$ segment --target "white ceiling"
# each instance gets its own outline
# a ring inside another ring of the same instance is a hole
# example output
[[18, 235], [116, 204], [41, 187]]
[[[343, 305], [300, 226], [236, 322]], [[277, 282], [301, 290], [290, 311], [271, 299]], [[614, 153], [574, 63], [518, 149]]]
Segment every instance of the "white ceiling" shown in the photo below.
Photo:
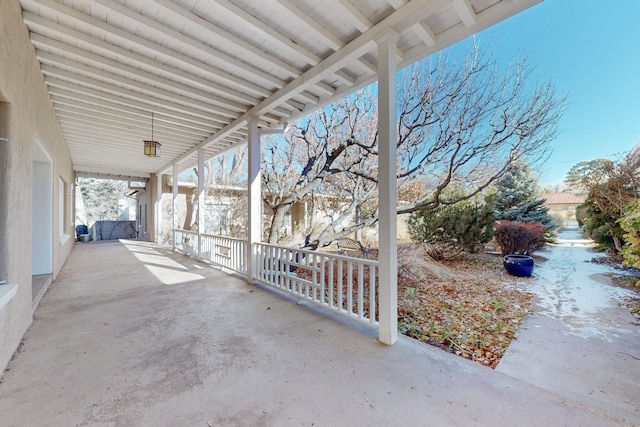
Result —
[[[103, 175], [145, 177], [152, 173], [165, 172], [175, 161], [187, 167], [195, 163], [197, 150], [204, 147], [207, 157], [212, 157], [246, 141], [246, 119], [259, 115], [261, 128], [274, 128], [300, 117], [371, 82], [376, 80], [376, 38], [390, 28], [400, 34], [398, 66], [405, 66], [538, 3], [540, 0], [316, 0], [21, 0], [24, 20], [28, 26], [59, 122], [67, 142], [76, 171]], [[154, 139], [162, 143], [162, 158], [149, 158], [143, 155], [143, 140], [151, 138], [151, 113], [154, 117]]]

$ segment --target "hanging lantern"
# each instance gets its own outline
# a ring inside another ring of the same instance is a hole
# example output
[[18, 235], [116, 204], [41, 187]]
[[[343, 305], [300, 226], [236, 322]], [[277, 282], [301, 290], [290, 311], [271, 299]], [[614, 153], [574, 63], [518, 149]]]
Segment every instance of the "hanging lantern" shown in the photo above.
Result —
[[153, 134], [154, 128], [154, 116], [152, 111], [151, 136], [151, 140], [144, 140], [144, 154], [149, 157], [160, 157], [161, 149], [161, 144], [154, 140]]
[[144, 153], [146, 156], [153, 157], [160, 157], [161, 145], [159, 142], [151, 140], [145, 140], [144, 143]]

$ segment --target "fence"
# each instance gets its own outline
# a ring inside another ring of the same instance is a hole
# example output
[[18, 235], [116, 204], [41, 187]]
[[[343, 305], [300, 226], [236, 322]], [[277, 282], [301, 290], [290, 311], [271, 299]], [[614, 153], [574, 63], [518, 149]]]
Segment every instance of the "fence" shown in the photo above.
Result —
[[134, 239], [138, 237], [135, 221], [123, 220], [114, 221], [108, 220], [101, 220], [94, 223], [94, 224], [88, 232], [93, 235], [93, 240], [106, 240], [129, 239]]
[[[369, 324], [378, 325], [378, 265], [377, 261], [301, 249], [284, 247], [263, 243], [255, 243], [253, 248], [256, 265], [255, 278], [257, 282], [270, 286], [291, 294], [302, 300], [313, 302], [336, 312]], [[248, 275], [247, 256], [247, 242], [241, 239], [205, 234], [199, 236], [197, 232], [175, 229], [174, 234], [174, 247], [180, 251], [217, 264], [245, 275]]]
[[247, 256], [247, 243], [245, 240], [222, 236], [206, 234], [199, 234], [196, 232], [186, 230], [174, 229], [174, 248], [187, 254], [194, 255], [201, 259], [215, 263], [229, 269], [247, 275], [247, 270], [246, 264]]
[[254, 244], [254, 249], [257, 260], [256, 280], [260, 283], [274, 287], [291, 294], [301, 299], [313, 302], [332, 310], [370, 324], [378, 325], [378, 262], [369, 260], [300, 249], [288, 248], [262, 243]]
[[246, 240], [239, 239], [228, 237], [205, 234], [200, 234], [200, 256], [201, 258], [242, 274], [247, 274], [247, 267], [246, 263], [247, 257], [247, 244]]

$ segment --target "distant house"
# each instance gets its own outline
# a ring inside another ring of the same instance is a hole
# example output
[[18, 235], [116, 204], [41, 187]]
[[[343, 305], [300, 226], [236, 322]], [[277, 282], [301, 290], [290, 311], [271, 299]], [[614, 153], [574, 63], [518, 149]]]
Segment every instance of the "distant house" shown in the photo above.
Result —
[[544, 193], [541, 197], [545, 199], [545, 204], [549, 209], [549, 213], [563, 221], [565, 225], [576, 221], [576, 210], [578, 206], [584, 203], [584, 198], [567, 192], [561, 192], [559, 193]]

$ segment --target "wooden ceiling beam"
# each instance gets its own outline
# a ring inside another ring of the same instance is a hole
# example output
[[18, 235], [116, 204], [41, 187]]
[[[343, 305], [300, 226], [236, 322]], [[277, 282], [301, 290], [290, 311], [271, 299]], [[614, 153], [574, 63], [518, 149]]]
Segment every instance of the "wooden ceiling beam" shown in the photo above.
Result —
[[369, 28], [373, 26], [372, 22], [357, 8], [348, 0], [339, 0], [339, 3], [344, 11], [346, 16], [357, 29], [362, 33], [366, 32]]
[[[180, 96], [185, 96], [195, 100], [219, 107], [221, 114], [234, 115], [231, 111], [242, 112], [246, 111], [248, 107], [258, 101], [258, 98], [249, 99], [247, 103], [240, 103], [221, 97], [164, 77], [121, 63], [112, 60], [53, 40], [42, 40], [45, 38], [36, 34], [32, 36], [37, 49], [36, 54], [41, 61], [47, 63], [56, 63], [64, 66], [68, 69], [89, 67], [101, 71], [97, 74], [112, 81], [125, 82], [140, 82], [140, 86], [143, 90], [152, 87], [163, 88], [168, 91]], [[44, 46], [59, 53], [53, 53], [43, 50]], [[140, 80], [141, 79], [153, 82], [153, 86]]]
[[137, 24], [142, 25], [157, 32], [166, 38], [171, 38], [189, 48], [194, 48], [219, 61], [221, 61], [232, 67], [240, 74], [247, 72], [251, 74], [252, 78], [262, 80], [262, 82], [270, 85], [272, 89], [278, 88], [284, 85], [284, 81], [270, 74], [215, 48], [175, 30], [149, 17], [135, 11], [122, 4], [112, 0], [93, 0], [97, 3], [116, 12], [129, 19], [134, 20]]
[[[43, 72], [47, 76], [52, 76], [74, 84], [80, 84], [105, 92], [118, 95], [125, 98], [143, 99], [151, 103], [180, 111], [184, 110], [202, 117], [216, 117], [222, 121], [227, 121], [235, 116], [233, 112], [181, 95], [157, 89], [143, 83], [120, 77], [115, 77], [92, 67], [87, 67], [83, 70], [76, 69], [74, 72], [43, 63], [41, 67]], [[42, 60], [49, 59], [46, 55], [38, 55]], [[97, 79], [98, 76], [102, 78], [119, 84], [111, 83], [107, 81]]]
[[237, 85], [238, 88], [242, 88], [255, 92], [261, 96], [267, 96], [271, 94], [271, 90], [245, 79], [241, 78], [236, 75], [202, 62], [183, 53], [154, 42], [111, 25], [83, 13], [70, 7], [52, 0], [33, 0], [38, 4], [51, 10], [62, 14], [74, 20], [80, 25], [87, 24], [104, 33], [119, 40], [125, 46], [129, 45], [133, 43], [143, 50], [147, 49], [154, 52], [170, 61], [175, 60], [179, 61], [190, 67], [193, 67], [218, 78], [224, 80], [229, 84]]
[[190, 22], [223, 39], [240, 50], [245, 52], [249, 52], [266, 62], [286, 73], [288, 77], [296, 77], [302, 72], [298, 68], [275, 56], [272, 53], [264, 51], [243, 39], [202, 18], [194, 13], [185, 9], [169, 0], [155, 0], [155, 2], [168, 9], [178, 14]]
[[472, 6], [469, 2], [469, 0], [454, 0], [454, 8], [465, 26], [468, 27], [477, 24], [477, 18]]
[[141, 102], [135, 102], [89, 88], [72, 84], [54, 77], [49, 77], [45, 80], [48, 85], [53, 102], [62, 103], [69, 105], [83, 105], [103, 107], [119, 111], [123, 114], [127, 114], [143, 116], [147, 116], [153, 111], [159, 120], [210, 133], [213, 128], [217, 128], [227, 122], [221, 121], [209, 120], [196, 116], [189, 115], [185, 112], [178, 112], [164, 108]]
[[[213, 94], [241, 102], [253, 103], [257, 98], [246, 93], [218, 83], [195, 74], [160, 62], [156, 59], [142, 55], [107, 42], [102, 39], [88, 35], [79, 31], [30, 13], [26, 11], [22, 16], [32, 32], [31, 36], [33, 41], [37, 41], [48, 46], [56, 46], [60, 48], [64, 45], [70, 46], [74, 43], [81, 45], [85, 51], [99, 52], [104, 58], [117, 57], [122, 57], [144, 70], [151, 70], [159, 75], [163, 75], [173, 79], [184, 81], [195, 87], [201, 88]], [[58, 41], [53, 39], [48, 35], [53, 35], [64, 41]], [[269, 93], [266, 89], [262, 95], [266, 97]]]

